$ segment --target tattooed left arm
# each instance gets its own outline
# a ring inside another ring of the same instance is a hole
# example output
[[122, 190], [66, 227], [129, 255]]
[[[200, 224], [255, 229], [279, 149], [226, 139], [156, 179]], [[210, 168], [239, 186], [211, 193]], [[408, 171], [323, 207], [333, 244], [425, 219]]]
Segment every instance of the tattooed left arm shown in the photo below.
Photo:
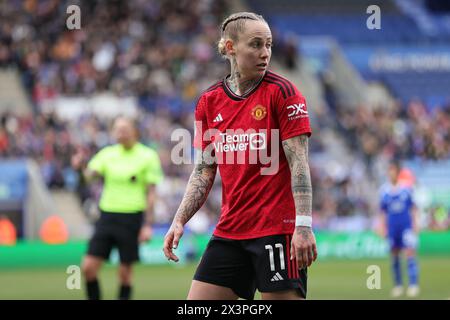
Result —
[[[283, 147], [291, 172], [291, 187], [295, 205], [296, 216], [303, 216], [312, 217], [312, 189], [309, 165], [308, 162], [308, 137], [305, 135], [300, 135], [283, 141]], [[296, 226], [291, 243], [291, 259], [296, 258], [298, 262], [299, 267], [309, 267], [317, 257], [316, 241], [311, 227], [303, 226]]]

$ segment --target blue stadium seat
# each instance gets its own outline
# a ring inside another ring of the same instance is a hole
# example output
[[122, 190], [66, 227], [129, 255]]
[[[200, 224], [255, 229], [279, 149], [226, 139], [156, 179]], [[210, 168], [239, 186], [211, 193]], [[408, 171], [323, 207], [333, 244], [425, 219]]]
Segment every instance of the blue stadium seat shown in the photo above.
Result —
[[0, 184], [2, 191], [0, 195], [0, 201], [24, 201], [26, 197], [27, 193], [28, 174], [27, 173], [26, 160], [9, 160], [5, 161], [0, 161]]

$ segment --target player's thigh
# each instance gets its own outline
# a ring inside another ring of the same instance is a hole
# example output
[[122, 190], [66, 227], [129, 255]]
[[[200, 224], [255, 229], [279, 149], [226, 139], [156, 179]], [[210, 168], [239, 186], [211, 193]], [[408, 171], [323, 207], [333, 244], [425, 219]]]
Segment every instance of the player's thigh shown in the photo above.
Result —
[[82, 270], [85, 275], [92, 277], [96, 276], [96, 275], [100, 269], [104, 261], [104, 259], [100, 257], [94, 256], [88, 254], [83, 257], [82, 266]]
[[239, 298], [237, 294], [230, 288], [217, 285], [196, 280], [193, 280], [189, 291], [187, 299], [190, 300], [235, 300]]
[[247, 242], [246, 249], [252, 253], [254, 271], [256, 274], [257, 287], [261, 294], [271, 298], [280, 297], [280, 299], [291, 298], [296, 299], [300, 297], [306, 298], [307, 286], [307, 268], [299, 268], [296, 259], [290, 260], [291, 239], [291, 235], [273, 235], [250, 240]]
[[[242, 247], [242, 241], [236, 240], [225, 239], [213, 236], [209, 242], [195, 273], [193, 285], [191, 289], [195, 291], [189, 296], [198, 296], [197, 289], [200, 285], [207, 289], [209, 288], [215, 292], [222, 289], [217, 287], [224, 287], [230, 289], [234, 294], [232, 297], [227, 294], [228, 290], [223, 291], [226, 296], [233, 299], [237, 296], [246, 299], [253, 299], [256, 288], [256, 282], [252, 264], [252, 260], [250, 256]], [[214, 286], [203, 285], [203, 283], [214, 285]], [[205, 291], [205, 295], [208, 295], [208, 291]]]
[[400, 232], [396, 232], [388, 235], [389, 246], [390, 248], [390, 252], [392, 256], [397, 256], [400, 254], [403, 247], [403, 243], [401, 234]]

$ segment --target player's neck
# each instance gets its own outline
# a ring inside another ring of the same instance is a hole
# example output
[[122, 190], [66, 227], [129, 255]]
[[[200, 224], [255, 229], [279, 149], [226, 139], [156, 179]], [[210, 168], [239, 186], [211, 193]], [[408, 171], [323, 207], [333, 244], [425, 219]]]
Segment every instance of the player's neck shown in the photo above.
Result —
[[236, 62], [234, 58], [231, 62], [231, 74], [227, 81], [228, 87], [232, 90], [234, 94], [242, 96], [251, 91], [260, 81], [262, 77], [251, 78], [247, 77], [239, 71]]
[[136, 143], [136, 141], [132, 141], [124, 143], [121, 144], [125, 150], [131, 150], [134, 146]]

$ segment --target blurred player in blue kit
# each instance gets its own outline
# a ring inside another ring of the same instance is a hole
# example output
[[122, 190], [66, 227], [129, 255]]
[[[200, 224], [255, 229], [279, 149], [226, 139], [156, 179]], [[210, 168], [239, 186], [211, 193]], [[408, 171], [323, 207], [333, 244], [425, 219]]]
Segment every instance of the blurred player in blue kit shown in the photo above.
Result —
[[392, 297], [400, 297], [404, 291], [403, 287], [401, 261], [401, 254], [404, 252], [406, 256], [409, 283], [406, 294], [410, 297], [415, 297], [419, 295], [418, 274], [418, 265], [416, 255], [416, 250], [418, 242], [418, 216], [417, 209], [414, 202], [412, 188], [401, 183], [399, 176], [401, 169], [400, 162], [394, 161], [389, 164], [388, 172], [389, 182], [382, 186], [381, 190], [380, 205], [381, 210], [379, 230], [380, 235], [387, 238], [389, 242], [392, 262], [392, 269], [394, 280], [394, 287], [391, 293]]

